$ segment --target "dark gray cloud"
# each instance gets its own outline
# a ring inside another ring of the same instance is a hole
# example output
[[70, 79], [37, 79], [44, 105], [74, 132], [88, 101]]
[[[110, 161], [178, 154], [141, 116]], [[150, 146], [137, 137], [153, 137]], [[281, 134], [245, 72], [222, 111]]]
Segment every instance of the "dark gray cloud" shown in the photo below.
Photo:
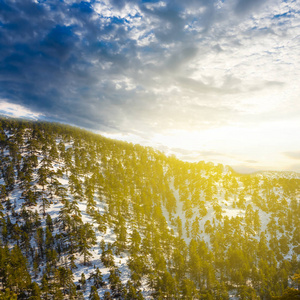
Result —
[[[205, 6], [212, 10], [211, 1], [188, 1], [183, 5], [181, 1], [165, 2], [161, 6], [155, 1], [120, 1], [112, 0], [110, 6], [94, 1], [89, 2], [47, 1], [36, 2], [29, 0], [6, 1], [0, 2], [0, 59], [0, 97], [42, 113], [51, 118], [93, 128], [104, 126], [114, 128], [120, 127], [120, 123], [131, 117], [131, 113], [127, 114], [128, 106], [137, 113], [152, 108], [153, 104], [149, 99], [153, 92], [148, 90], [138, 79], [145, 77], [144, 83], [149, 84], [152, 68], [157, 74], [159, 66], [158, 57], [167, 59], [161, 68], [172, 70], [195, 54], [197, 50], [192, 44], [191, 33], [185, 31], [184, 26], [190, 22], [190, 13], [186, 14], [187, 9]], [[143, 32], [145, 36], [153, 34], [156, 41], [144, 46], [137, 44], [138, 39], [134, 34], [133, 30]], [[118, 12], [127, 5], [135, 10], [135, 15], [129, 13], [124, 17], [118, 16]], [[185, 40], [192, 45], [182, 49]], [[125, 82], [133, 83], [133, 88], [128, 87]]]
[[[202, 128], [206, 126], [218, 126], [234, 119], [240, 111], [222, 100], [223, 95], [234, 95], [242, 92], [242, 80], [228, 72], [221, 77], [222, 85], [204, 70], [208, 67], [205, 59], [213, 54], [216, 61], [222, 53], [228, 53], [228, 48], [243, 46], [238, 37], [233, 37], [231, 24], [226, 18], [227, 11], [241, 13], [261, 5], [256, 1], [238, 1], [226, 6], [224, 2], [215, 0], [159, 1], [125, 0], [95, 1], [64, 1], [2, 0], [0, 4], [0, 98], [15, 104], [19, 104], [35, 112], [42, 113], [47, 118], [94, 129], [140, 133], [149, 129], [159, 131], [176, 126], [183, 128]], [[248, 90], [256, 90], [278, 84], [276, 80], [262, 80], [260, 85], [248, 86]], [[202, 73], [196, 78], [192, 77], [193, 72], [203, 67]], [[203, 66], [195, 65], [196, 61], [203, 61]], [[228, 42], [224, 42], [223, 38], [226, 33]]]
[[243, 14], [251, 12], [258, 9], [262, 6], [265, 5], [268, 0], [238, 0], [235, 7], [235, 12], [238, 14]]
[[[121, 37], [123, 33], [122, 28], [118, 22], [110, 21], [102, 25], [102, 19], [94, 19], [95, 13], [89, 3], [82, 2], [78, 4], [69, 5], [63, 2], [51, 1], [43, 4], [24, 0], [1, 2], [1, 18], [0, 39], [1, 45], [0, 49], [1, 60], [0, 67], [1, 73], [0, 77], [1, 97], [23, 105], [46, 114], [50, 117], [85, 126], [97, 126], [95, 122], [98, 116], [92, 114], [91, 104], [96, 104], [98, 109], [105, 105], [107, 98], [114, 103], [116, 96], [110, 87], [111, 76], [122, 74], [134, 56], [134, 49], [132, 40], [116, 42], [116, 37]], [[114, 64], [106, 72], [105, 64]], [[91, 116], [94, 124], [88, 123]], [[107, 39], [111, 34], [111, 39]]]

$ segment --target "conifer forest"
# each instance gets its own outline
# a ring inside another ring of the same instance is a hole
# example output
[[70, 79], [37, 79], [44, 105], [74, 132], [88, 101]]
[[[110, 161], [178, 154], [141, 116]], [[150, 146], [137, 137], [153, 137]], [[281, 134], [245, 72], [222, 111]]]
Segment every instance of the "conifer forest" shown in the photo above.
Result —
[[1, 118], [0, 126], [0, 299], [106, 299], [208, 299], [263, 299], [300, 299], [300, 174], [295, 172], [259, 172], [251, 174], [237, 174], [231, 167], [202, 161], [196, 163], [182, 162], [174, 156], [168, 156], [152, 148], [106, 138], [91, 132], [66, 125]]

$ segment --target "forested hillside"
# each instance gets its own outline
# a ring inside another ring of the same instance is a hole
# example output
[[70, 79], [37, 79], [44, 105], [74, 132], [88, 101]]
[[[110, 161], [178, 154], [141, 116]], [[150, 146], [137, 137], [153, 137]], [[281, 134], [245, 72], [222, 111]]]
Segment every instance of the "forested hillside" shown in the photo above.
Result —
[[79, 129], [64, 125], [22, 121], [2, 118], [0, 122], [0, 291], [0, 299], [300, 299], [300, 173], [264, 172], [249, 175], [236, 174], [230, 167], [203, 162], [186, 163], [150, 148], [113, 140]]

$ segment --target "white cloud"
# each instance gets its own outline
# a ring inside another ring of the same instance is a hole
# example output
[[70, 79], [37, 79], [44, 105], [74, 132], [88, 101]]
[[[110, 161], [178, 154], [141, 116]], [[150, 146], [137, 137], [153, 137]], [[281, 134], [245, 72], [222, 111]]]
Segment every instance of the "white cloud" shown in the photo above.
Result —
[[8, 102], [8, 101], [1, 99], [0, 100], [0, 114], [3, 115], [11, 117], [20, 118], [24, 118], [36, 120], [42, 117], [44, 115], [41, 113], [34, 112], [29, 109], [17, 104], [13, 104]]
[[[52, 117], [82, 126], [99, 129], [108, 134], [120, 132], [122, 140], [126, 137], [161, 147], [164, 142], [166, 147], [189, 149], [188, 158], [205, 153], [223, 153], [212, 158], [226, 161], [236, 165], [258, 161], [257, 165], [266, 167], [291, 165], [287, 157], [281, 157], [280, 152], [296, 151], [295, 145], [299, 146], [294, 137], [300, 123], [288, 123], [300, 116], [300, 96], [300, 44], [299, 40], [300, 14], [300, 2], [291, 0], [283, 1], [276, 0], [262, 1], [231, 0], [225, 1], [163, 1], [147, 4], [133, 0], [105, 0], [91, 2], [95, 13], [82, 15], [75, 9], [67, 6], [59, 11], [49, 10], [50, 25], [55, 21], [74, 25], [60, 35], [61, 40], [54, 40], [54, 45], [63, 44], [67, 36], [70, 40], [62, 50], [50, 49], [47, 54], [56, 53], [55, 61], [49, 61], [38, 58], [24, 60], [28, 63], [11, 79], [12, 66], [21, 66], [22, 60], [12, 64], [10, 60], [19, 56], [8, 56], [7, 73], [0, 76], [5, 84], [10, 83], [4, 98], [26, 106]], [[44, 24], [45, 15], [42, 19], [40, 36], [44, 39], [48, 24]], [[272, 157], [265, 152], [270, 148], [275, 153]], [[19, 99], [17, 95], [29, 95], [27, 99]], [[26, 41], [26, 33], [20, 39], [23, 45]], [[38, 48], [41, 42], [37, 40], [34, 49]], [[62, 56], [67, 58], [55, 65]], [[39, 26], [33, 26], [38, 33]], [[194, 144], [189, 140], [202, 142]], [[44, 52], [44, 48], [36, 51]]]

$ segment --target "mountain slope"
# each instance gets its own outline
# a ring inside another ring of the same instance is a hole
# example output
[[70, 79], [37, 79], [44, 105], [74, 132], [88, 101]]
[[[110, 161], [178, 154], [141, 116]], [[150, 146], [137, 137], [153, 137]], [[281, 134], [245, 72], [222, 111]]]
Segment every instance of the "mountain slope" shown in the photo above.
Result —
[[86, 299], [109, 298], [132, 299], [227, 299], [234, 296], [239, 299], [269, 299], [282, 296], [297, 280], [295, 274], [300, 274], [300, 177], [299, 173], [265, 172], [249, 175], [240, 175], [233, 172], [231, 168], [204, 162], [186, 163], [152, 149], [104, 138], [86, 131], [63, 125], [0, 119], [0, 168], [1, 232], [0, 275], [3, 293], [10, 299], [13, 293], [21, 299]]

